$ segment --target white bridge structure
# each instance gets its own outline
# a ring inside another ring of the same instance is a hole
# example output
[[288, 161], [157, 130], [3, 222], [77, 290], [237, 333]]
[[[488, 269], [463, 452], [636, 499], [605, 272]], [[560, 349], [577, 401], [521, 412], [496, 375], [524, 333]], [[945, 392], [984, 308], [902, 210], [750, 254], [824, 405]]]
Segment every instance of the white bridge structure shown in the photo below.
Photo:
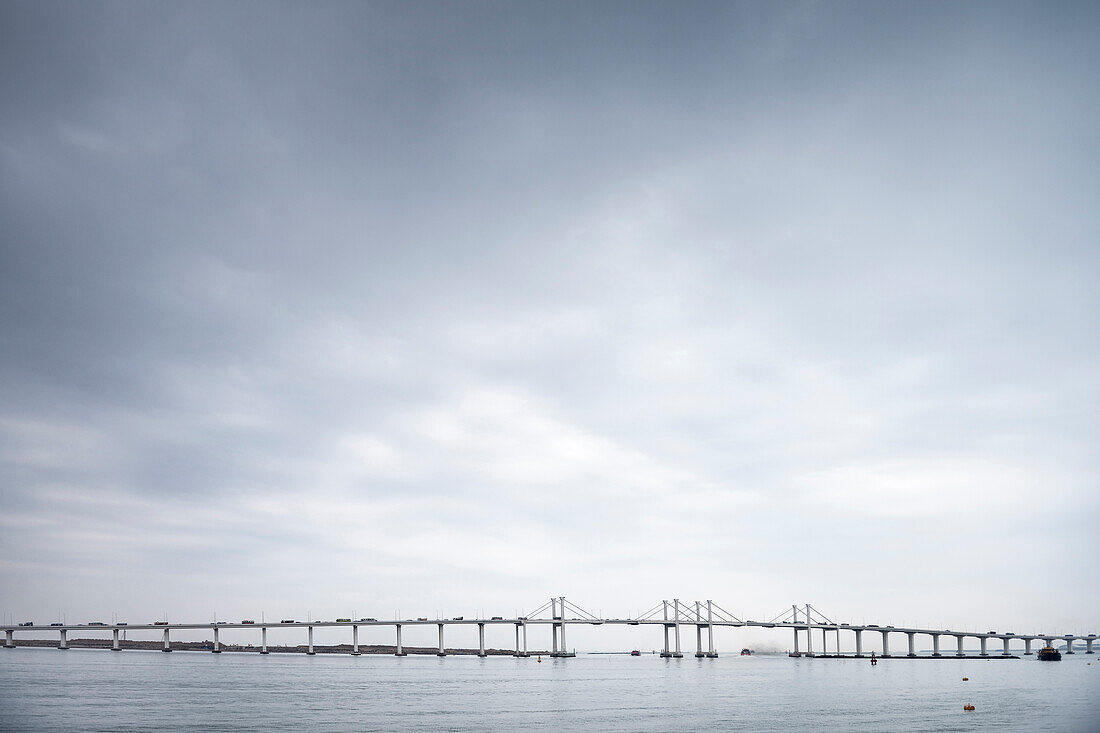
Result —
[[[213, 637], [212, 652], [221, 653], [220, 631], [226, 629], [247, 629], [260, 631], [260, 654], [268, 654], [268, 629], [307, 628], [307, 654], [314, 654], [314, 628], [345, 627], [351, 630], [351, 655], [359, 655], [359, 627], [394, 627], [396, 656], [406, 656], [401, 636], [403, 627], [438, 627], [438, 656], [445, 656], [444, 631], [448, 627], [477, 625], [480, 657], [486, 657], [485, 626], [515, 626], [515, 657], [529, 657], [527, 627], [551, 628], [551, 657], [573, 657], [566, 644], [566, 627], [613, 625], [628, 626], [660, 626], [663, 631], [662, 658], [682, 658], [681, 627], [695, 627], [697, 658], [716, 658], [714, 627], [791, 629], [793, 649], [789, 656], [835, 658], [864, 656], [863, 633], [881, 634], [882, 657], [890, 658], [890, 636], [902, 634], [907, 637], [907, 657], [917, 657], [915, 642], [917, 635], [931, 637], [934, 657], [1013, 657], [1010, 645], [1023, 643], [1023, 654], [1031, 655], [1033, 642], [1040, 641], [1051, 647], [1055, 641], [1065, 641], [1069, 655], [1074, 653], [1074, 641], [1085, 641], [1085, 654], [1093, 654], [1096, 634], [1020, 634], [993, 631], [983, 632], [841, 623], [829, 619], [809, 604], [794, 606], [768, 621], [742, 620], [710, 600], [688, 602], [663, 600], [645, 613], [633, 618], [600, 618], [557, 596], [530, 613], [512, 618], [426, 618], [382, 620], [368, 618], [327, 621], [261, 621], [185, 623], [154, 622], [149, 624], [105, 623], [69, 624], [65, 623], [0, 625], [5, 633], [5, 648], [15, 647], [15, 633], [60, 633], [58, 649], [67, 650], [69, 632], [112, 632], [112, 650], [120, 651], [120, 633], [139, 631], [163, 632], [163, 651], [171, 652], [171, 631], [211, 630]], [[841, 632], [854, 635], [854, 654], [841, 654]], [[965, 638], [979, 639], [979, 655], [964, 654]], [[941, 654], [941, 639], [955, 639], [955, 653]], [[989, 654], [989, 641], [1000, 642], [1001, 653]], [[820, 652], [814, 652], [813, 639], [820, 632]], [[832, 654], [828, 649], [829, 637], [836, 637]], [[805, 650], [800, 649], [800, 638], [805, 639]], [[704, 629], [708, 638], [705, 649], [703, 641]]]

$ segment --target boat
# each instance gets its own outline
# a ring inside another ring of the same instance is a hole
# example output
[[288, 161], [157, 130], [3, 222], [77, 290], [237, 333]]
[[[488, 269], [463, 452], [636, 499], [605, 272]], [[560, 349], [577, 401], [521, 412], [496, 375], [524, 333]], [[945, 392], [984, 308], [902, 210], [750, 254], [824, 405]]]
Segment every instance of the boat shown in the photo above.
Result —
[[630, 653], [631, 656], [641, 656], [641, 654], [640, 650], [632, 650]]
[[1060, 661], [1062, 657], [1061, 653], [1052, 646], [1046, 646], [1038, 651], [1038, 660], [1043, 661]]
[[748, 648], [743, 648], [740, 653], [741, 656], [750, 656], [752, 655], [752, 651]]

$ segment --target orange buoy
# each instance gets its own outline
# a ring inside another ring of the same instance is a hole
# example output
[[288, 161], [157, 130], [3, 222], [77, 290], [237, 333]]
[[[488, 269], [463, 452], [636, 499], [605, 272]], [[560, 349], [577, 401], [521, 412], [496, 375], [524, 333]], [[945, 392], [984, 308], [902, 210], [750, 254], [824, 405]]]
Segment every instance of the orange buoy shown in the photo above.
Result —
[[962, 679], [963, 681], [967, 681], [970, 679], [967, 677], [963, 677]]
[[966, 711], [974, 711], [976, 707], [971, 704], [966, 704], [963, 709]]

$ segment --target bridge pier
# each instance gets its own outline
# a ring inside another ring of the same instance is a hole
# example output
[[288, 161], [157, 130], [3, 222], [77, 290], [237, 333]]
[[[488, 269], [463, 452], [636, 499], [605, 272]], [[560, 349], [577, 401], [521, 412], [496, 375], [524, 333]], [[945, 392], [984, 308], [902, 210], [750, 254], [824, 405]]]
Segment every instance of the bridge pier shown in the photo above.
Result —
[[1002, 637], [1003, 643], [1003, 647], [1002, 656], [1007, 657], [1011, 656], [1009, 646], [1010, 638], [1006, 636], [1007, 637]]
[[1032, 641], [1034, 640], [1028, 637], [1025, 641], [1025, 655], [1032, 655]]
[[439, 622], [438, 627], [438, 647], [437, 656], [442, 657], [446, 656], [444, 642], [444, 624]]
[[315, 655], [314, 646], [314, 628], [311, 624], [308, 628], [308, 642], [307, 655]]
[[405, 656], [406, 654], [403, 649], [402, 640], [402, 624], [396, 624], [396, 639], [395, 656]]
[[120, 651], [120, 645], [119, 628], [113, 629], [112, 646], [112, 651]]
[[487, 656], [485, 649], [485, 623], [478, 623], [479, 643], [479, 649], [478, 656], [482, 658]]
[[14, 632], [10, 629], [6, 629], [5, 632], [6, 637], [5, 642], [5, 648], [14, 648], [14, 638], [13, 636]]
[[695, 658], [705, 658], [702, 647], [702, 624], [700, 623], [701, 617], [701, 603], [697, 600], [695, 603], [696, 629], [697, 635], [697, 650], [695, 654]]
[[940, 650], [940, 634], [932, 634], [933, 644], [933, 657], [938, 657], [942, 656]]
[[713, 615], [712, 600], [707, 601], [708, 618], [707, 622], [708, 636], [708, 649], [707, 658], [718, 658], [714, 648], [713, 625]]
[[810, 604], [805, 604], [805, 612], [807, 627], [807, 647], [806, 656], [810, 657], [814, 656], [812, 648], [812, 625], [810, 609]]
[[555, 657], [559, 656], [558, 639], [558, 628], [559, 628], [557, 608], [557, 599], [552, 597], [551, 600], [551, 617], [553, 621], [551, 625], [552, 631], [552, 644], [551, 657]]
[[862, 641], [862, 633], [863, 629], [857, 629], [853, 632], [855, 633], [855, 647], [856, 649], [855, 656], [859, 658], [863, 658]]
[[565, 597], [559, 597], [561, 622], [560, 629], [560, 657], [575, 657], [575, 654], [569, 652], [566, 643], [566, 614]]
[[964, 651], [964, 637], [961, 635], [956, 635], [957, 647], [956, 656], [961, 657], [965, 656]]
[[1067, 648], [1066, 654], [1074, 654], [1073, 645], [1074, 637], [1068, 635], [1065, 637]]
[[984, 635], [980, 637], [980, 656], [988, 656], [987, 647], [987, 643], [988, 637]]
[[163, 645], [162, 652], [171, 652], [172, 650], [170, 644], [170, 633], [168, 628], [165, 628], [163, 634]]
[[907, 656], [911, 658], [916, 657], [915, 650], [915, 632], [906, 632], [908, 639], [908, 651]]
[[885, 630], [881, 630], [882, 639], [882, 643], [883, 651], [881, 656], [885, 658], [889, 658], [891, 656], [889, 650], [889, 643], [888, 636], [889, 632]]
[[69, 649], [67, 638], [67, 629], [60, 629], [60, 643], [58, 649], [65, 650]]
[[260, 654], [264, 655], [268, 654], [267, 641], [267, 625], [261, 627], [261, 641], [262, 641]]
[[352, 655], [356, 656], [360, 655], [359, 647], [358, 634], [358, 625], [352, 625], [353, 634]]
[[1086, 639], [1086, 654], [1094, 654], [1093, 646], [1094, 638], [1090, 637]]
[[671, 656], [669, 638], [669, 625], [667, 600], [662, 600], [663, 608], [663, 648], [660, 656], [663, 658], [670, 658]]
[[[529, 656], [526, 652], [526, 625], [521, 623], [516, 623], [515, 628], [516, 633], [515, 650], [515, 657], [519, 658]], [[521, 650], [521, 627], [524, 642]]]
[[212, 627], [213, 631], [213, 644], [212, 653], [221, 653], [220, 646], [219, 634], [219, 630], [217, 626]]
[[673, 654], [673, 658], [682, 658], [680, 632], [679, 604], [678, 599], [674, 599], [674, 621], [675, 643], [675, 650]]

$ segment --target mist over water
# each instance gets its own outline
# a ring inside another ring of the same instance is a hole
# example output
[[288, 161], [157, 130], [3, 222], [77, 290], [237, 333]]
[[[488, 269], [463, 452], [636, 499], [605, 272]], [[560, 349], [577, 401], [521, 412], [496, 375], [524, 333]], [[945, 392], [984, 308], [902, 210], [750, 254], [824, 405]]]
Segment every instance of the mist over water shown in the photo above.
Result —
[[1092, 656], [1080, 655], [1055, 664], [1033, 660], [889, 660], [872, 668], [866, 660], [791, 659], [784, 656], [724, 656], [714, 660], [664, 660], [654, 656], [582, 655], [570, 660], [454, 657], [322, 656], [97, 651], [20, 649], [2, 651], [0, 663], [0, 731], [304, 730], [329, 731], [511, 730], [552, 728], [559, 731], [654, 731], [710, 729], [870, 731], [1100, 731], [1100, 667]]

